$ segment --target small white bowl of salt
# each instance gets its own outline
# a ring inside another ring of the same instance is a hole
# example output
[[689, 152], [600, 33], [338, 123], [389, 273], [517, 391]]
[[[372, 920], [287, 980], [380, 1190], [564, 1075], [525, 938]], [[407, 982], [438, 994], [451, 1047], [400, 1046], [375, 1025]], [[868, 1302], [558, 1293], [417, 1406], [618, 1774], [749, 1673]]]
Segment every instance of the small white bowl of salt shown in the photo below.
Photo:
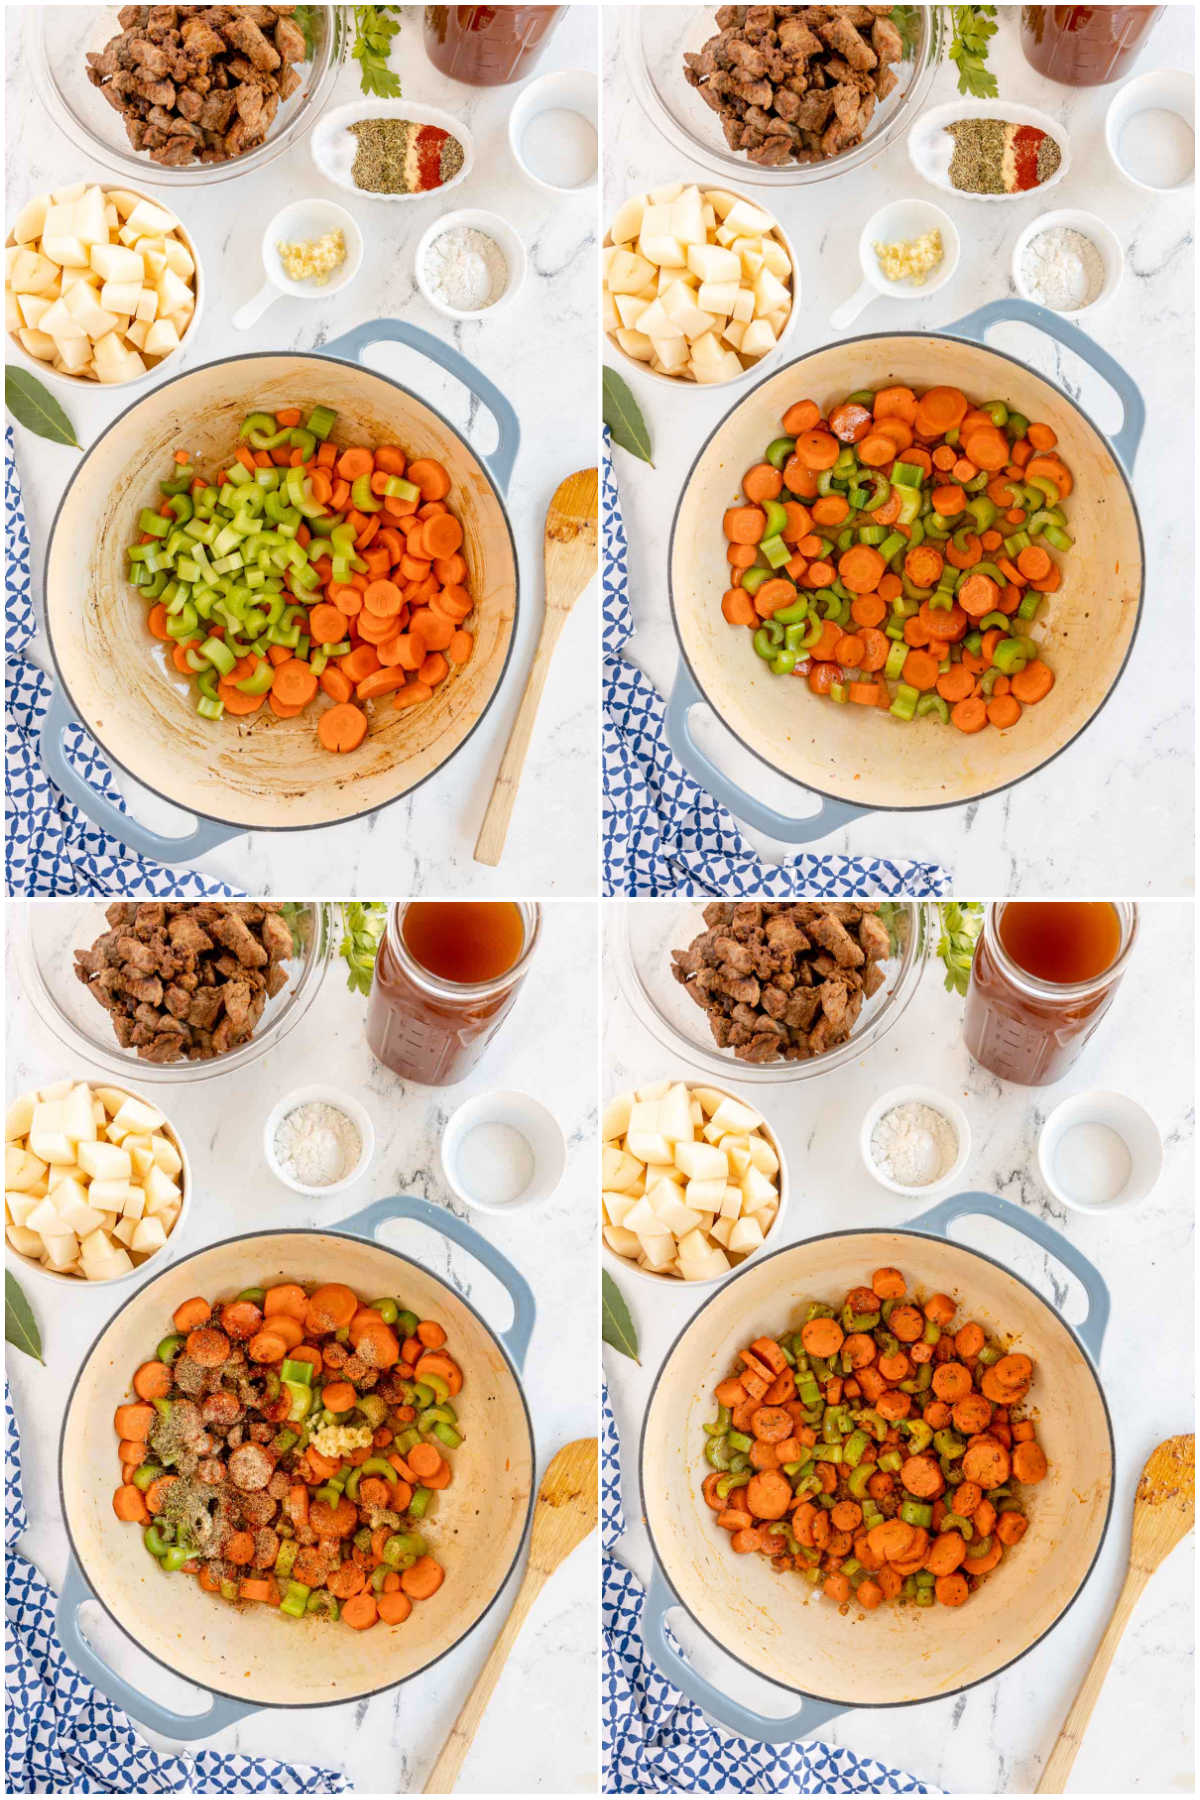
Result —
[[469, 1206], [485, 1212], [503, 1214], [548, 1199], [559, 1185], [567, 1163], [565, 1136], [553, 1114], [540, 1102], [521, 1091], [491, 1091], [472, 1097], [456, 1110], [445, 1127], [441, 1145], [441, 1162], [447, 1182], [455, 1196]]
[[443, 214], [427, 229], [417, 245], [414, 274], [420, 292], [431, 307], [442, 316], [457, 321], [479, 320], [510, 304], [524, 283], [527, 269], [527, 254], [519, 236], [503, 217], [481, 209], [461, 209]]
[[961, 1176], [970, 1151], [970, 1131], [964, 1111], [953, 1101], [929, 1087], [913, 1085], [896, 1088], [880, 1097], [865, 1114], [860, 1133], [860, 1149], [867, 1171], [884, 1187], [901, 1196], [919, 1198]]
[[360, 1102], [348, 1095], [323, 1085], [313, 1085], [293, 1091], [278, 1102], [268, 1117], [264, 1131], [264, 1151], [268, 1166], [279, 1181], [293, 1192], [309, 1198], [321, 1198], [344, 1190], [364, 1175], [374, 1153], [375, 1133], [370, 1117]]

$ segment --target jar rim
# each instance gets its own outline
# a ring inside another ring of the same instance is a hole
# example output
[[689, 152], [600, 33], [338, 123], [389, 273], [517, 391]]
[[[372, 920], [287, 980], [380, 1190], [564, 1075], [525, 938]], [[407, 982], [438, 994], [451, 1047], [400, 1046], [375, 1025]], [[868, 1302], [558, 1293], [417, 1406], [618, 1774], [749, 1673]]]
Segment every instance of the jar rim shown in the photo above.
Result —
[[522, 950], [514, 963], [500, 975], [475, 983], [459, 983], [436, 975], [415, 959], [406, 942], [402, 928], [403, 917], [414, 900], [393, 901], [389, 910], [385, 936], [388, 947], [398, 960], [406, 975], [418, 988], [439, 999], [460, 1001], [484, 999], [505, 991], [522, 977], [539, 940], [541, 925], [541, 908], [538, 902], [521, 900], [493, 903], [515, 905], [521, 914], [524, 931]]
[[983, 932], [985, 944], [1006, 978], [1020, 991], [1037, 999], [1064, 1002], [1084, 999], [1113, 985], [1120, 978], [1137, 937], [1139, 918], [1138, 905], [1131, 901], [1107, 900], [1096, 903], [1111, 905], [1118, 917], [1122, 941], [1116, 957], [1103, 971], [1082, 981], [1070, 983], [1056, 983], [1035, 975], [1017, 963], [1007, 950], [1000, 935], [999, 922], [1003, 909], [1013, 901], [1007, 899], [989, 902], [985, 912]]

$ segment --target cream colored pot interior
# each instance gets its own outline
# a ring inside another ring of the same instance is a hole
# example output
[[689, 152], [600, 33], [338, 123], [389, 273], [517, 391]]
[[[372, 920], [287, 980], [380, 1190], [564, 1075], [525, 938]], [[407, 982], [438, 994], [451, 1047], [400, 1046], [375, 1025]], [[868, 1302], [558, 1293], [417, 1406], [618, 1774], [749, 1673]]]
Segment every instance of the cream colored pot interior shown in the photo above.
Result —
[[[642, 1466], [643, 1502], [654, 1545], [667, 1578], [686, 1608], [723, 1648], [769, 1680], [817, 1698], [864, 1706], [920, 1701], [949, 1693], [994, 1674], [1035, 1643], [1067, 1607], [1085, 1577], [1103, 1535], [1113, 1474], [1104, 1405], [1091, 1368], [1070, 1331], [1044, 1302], [1003, 1269], [957, 1245], [904, 1233], [861, 1233], [814, 1240], [755, 1263], [720, 1289], [684, 1333], [660, 1373], [646, 1421]], [[918, 1294], [946, 1291], [991, 1333], [1025, 1351], [1037, 1365], [1030, 1403], [1050, 1468], [1046, 1480], [1025, 1492], [1031, 1528], [962, 1609], [885, 1606], [869, 1616], [852, 1606], [846, 1616], [798, 1577], [774, 1573], [765, 1557], [735, 1554], [700, 1492], [705, 1473], [703, 1423], [715, 1416], [714, 1387], [736, 1364], [738, 1351], [756, 1336], [798, 1329], [808, 1300], [837, 1301], [884, 1263], [898, 1267]]]
[[[754, 389], [717, 430], [692, 473], [679, 508], [671, 548], [671, 599], [684, 653], [707, 701], [739, 739], [783, 775], [833, 796], [874, 808], [919, 808], [980, 798], [1032, 772], [1070, 741], [1100, 706], [1119, 674], [1135, 629], [1143, 570], [1135, 510], [1119, 466], [1103, 438], [1056, 388], [1028, 369], [985, 348], [934, 336], [876, 338], [828, 347], [789, 365]], [[1074, 547], [1063, 559], [1063, 585], [1048, 599], [1038, 633], [1057, 679], [1049, 697], [1025, 712], [1015, 729], [966, 735], [930, 717], [904, 724], [878, 709], [839, 707], [811, 693], [803, 681], [775, 676], [754, 650], [750, 631], [726, 624], [720, 609], [728, 571], [721, 517], [738, 496], [742, 476], [781, 430], [781, 415], [795, 400], [812, 397], [825, 409], [849, 392], [890, 384], [959, 386], [975, 403], [1001, 398], [1013, 409], [1053, 427], [1076, 484], [1066, 505]]]
[[[197, 369], [154, 391], [124, 414], [86, 456], [64, 499], [53, 533], [47, 567], [46, 608], [53, 651], [72, 706], [106, 751], [143, 784], [189, 810], [247, 828], [312, 827], [352, 817], [401, 797], [443, 764], [475, 726], [500, 682], [512, 634], [517, 586], [516, 564], [503, 510], [478, 460], [448, 425], [415, 397], [372, 372], [318, 356], [274, 355], [242, 358]], [[396, 711], [389, 696], [372, 703], [370, 735], [351, 755], [333, 755], [320, 748], [315, 722], [325, 696], [296, 718], [281, 721], [266, 705], [254, 716], [208, 722], [197, 713], [190, 684], [146, 629], [147, 604], [127, 582], [125, 553], [143, 506], [156, 506], [176, 448], [187, 448], [206, 474], [231, 458], [242, 420], [251, 411], [296, 405], [306, 412], [319, 403], [336, 410], [335, 442], [398, 443], [409, 456], [431, 455], [452, 475], [451, 505], [461, 521], [475, 611], [468, 625], [476, 637], [472, 656], [423, 705]]]
[[[521, 1545], [533, 1482], [533, 1448], [520, 1389], [496, 1341], [448, 1286], [403, 1257], [351, 1237], [317, 1232], [268, 1235], [219, 1244], [169, 1269], [141, 1290], [110, 1323], [83, 1367], [67, 1412], [61, 1454], [61, 1477], [67, 1527], [85, 1578], [116, 1621], [154, 1657], [205, 1688], [251, 1703], [285, 1705], [346, 1702], [404, 1680], [436, 1660], [470, 1630], [498, 1594]], [[189, 1296], [229, 1299], [246, 1286], [280, 1281], [342, 1280], [365, 1299], [388, 1293], [419, 1314], [442, 1322], [465, 1378], [456, 1402], [465, 1440], [453, 1456], [454, 1480], [437, 1497], [429, 1517], [429, 1546], [445, 1569], [445, 1580], [433, 1598], [416, 1604], [404, 1625], [355, 1632], [312, 1619], [290, 1620], [269, 1606], [231, 1606], [184, 1576], [164, 1573], [144, 1547], [140, 1530], [116, 1520], [111, 1499], [120, 1478], [112, 1420], [115, 1407], [130, 1397], [131, 1375], [171, 1326], [172, 1311]]]

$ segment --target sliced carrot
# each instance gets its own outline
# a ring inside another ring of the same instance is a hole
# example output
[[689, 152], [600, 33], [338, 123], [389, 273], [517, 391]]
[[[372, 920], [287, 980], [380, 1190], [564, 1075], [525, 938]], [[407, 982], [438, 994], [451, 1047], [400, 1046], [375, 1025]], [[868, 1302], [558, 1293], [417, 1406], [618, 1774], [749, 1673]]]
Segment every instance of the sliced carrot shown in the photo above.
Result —
[[367, 733], [367, 716], [356, 706], [347, 703], [335, 704], [318, 719], [318, 736], [323, 747], [335, 753], [347, 753], [360, 746]]
[[323, 603], [312, 608], [308, 616], [308, 632], [313, 642], [319, 644], [330, 644], [339, 642], [347, 635], [347, 616], [335, 605]]
[[951, 722], [962, 732], [972, 734], [983, 729], [987, 722], [987, 709], [984, 701], [979, 696], [973, 696], [957, 703], [951, 710]]
[[418, 487], [423, 501], [442, 500], [448, 493], [451, 485], [449, 474], [441, 463], [431, 458], [418, 458], [409, 463], [407, 470], [407, 479]]
[[[317, 691], [317, 678], [309, 664], [301, 659], [293, 657], [275, 667], [272, 690], [284, 705], [306, 706], [314, 697]], [[338, 609], [330, 608], [334, 613]]]
[[433, 691], [420, 680], [409, 681], [406, 687], [397, 692], [392, 705], [397, 709], [407, 708], [433, 698]]
[[987, 715], [990, 723], [1000, 729], [1006, 729], [1016, 724], [1021, 716], [1022, 708], [1018, 700], [1012, 694], [998, 695], [993, 694], [987, 706]]

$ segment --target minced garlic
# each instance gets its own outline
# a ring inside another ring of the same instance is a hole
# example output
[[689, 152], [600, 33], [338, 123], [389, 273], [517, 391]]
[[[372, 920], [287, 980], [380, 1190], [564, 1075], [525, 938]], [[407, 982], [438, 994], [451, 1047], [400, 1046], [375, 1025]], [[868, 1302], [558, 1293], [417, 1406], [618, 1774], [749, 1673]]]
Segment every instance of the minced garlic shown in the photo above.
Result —
[[890, 281], [910, 280], [914, 285], [921, 285], [932, 270], [936, 269], [943, 259], [943, 249], [940, 231], [936, 228], [913, 240], [890, 244], [876, 243], [874, 247], [882, 274]]
[[329, 1457], [342, 1457], [356, 1449], [369, 1447], [373, 1441], [373, 1429], [368, 1423], [360, 1426], [329, 1425], [321, 1427], [310, 1436], [309, 1443], [321, 1455]]
[[317, 240], [292, 244], [284, 242], [278, 243], [277, 248], [284, 270], [290, 279], [297, 281], [309, 279], [318, 285], [324, 284], [332, 273], [346, 261], [346, 246], [342, 230], [336, 227]]

